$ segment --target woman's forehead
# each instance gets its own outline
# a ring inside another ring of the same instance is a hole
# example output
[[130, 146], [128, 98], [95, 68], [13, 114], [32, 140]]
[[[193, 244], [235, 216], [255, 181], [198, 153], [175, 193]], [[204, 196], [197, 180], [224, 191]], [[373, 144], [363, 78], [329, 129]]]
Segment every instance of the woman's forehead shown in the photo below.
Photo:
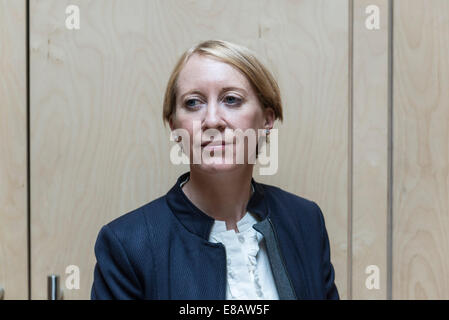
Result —
[[187, 91], [195, 89], [202, 90], [206, 90], [212, 87], [220, 88], [229, 87], [240, 87], [248, 90], [250, 86], [246, 76], [237, 69], [226, 63], [210, 57], [199, 55], [193, 55], [187, 62], [181, 71], [178, 80], [179, 93], [182, 94]]

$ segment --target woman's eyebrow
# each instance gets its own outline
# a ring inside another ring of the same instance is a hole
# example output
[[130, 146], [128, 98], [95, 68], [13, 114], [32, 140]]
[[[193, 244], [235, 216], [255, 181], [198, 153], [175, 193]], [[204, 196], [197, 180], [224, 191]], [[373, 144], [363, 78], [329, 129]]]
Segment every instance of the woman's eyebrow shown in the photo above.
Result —
[[[225, 87], [221, 89], [220, 93], [221, 93], [232, 90], [239, 91], [246, 95], [247, 93], [248, 92], [244, 89], [239, 87], [234, 87], [230, 86], [232, 87]], [[186, 95], [191, 94], [196, 94], [203, 95], [203, 94], [200, 90], [194, 89], [192, 89], [181, 95], [180, 97], [181, 101]]]
[[181, 101], [184, 97], [185, 96], [189, 94], [193, 94], [194, 93], [202, 95], [202, 92], [200, 90], [192, 89], [194, 90], [190, 90], [180, 96]]
[[222, 87], [221, 93], [227, 91], [233, 90], [237, 91], [241, 91], [242, 93], [247, 94], [246, 90], [242, 88], [238, 87], [224, 87], [223, 89]]

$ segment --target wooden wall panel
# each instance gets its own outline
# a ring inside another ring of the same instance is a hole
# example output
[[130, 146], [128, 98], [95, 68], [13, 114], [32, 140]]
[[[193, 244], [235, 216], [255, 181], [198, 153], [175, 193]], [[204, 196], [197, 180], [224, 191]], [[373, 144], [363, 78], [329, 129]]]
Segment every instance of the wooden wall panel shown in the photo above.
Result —
[[27, 128], [26, 61], [26, 4], [25, 0], [12, 1], [8, 0], [0, 0], [0, 140], [0, 286], [5, 292], [4, 299], [28, 299], [27, 228]]
[[449, 299], [449, 58], [449, 0], [395, 0], [394, 5], [394, 98], [393, 133], [394, 137], [393, 222], [393, 299]]
[[[166, 192], [179, 172], [170, 167], [168, 158], [169, 136], [161, 121], [161, 106], [163, 87], [172, 66], [166, 59], [174, 60], [177, 45], [164, 36], [164, 29], [169, 23], [161, 13], [160, 2], [142, 1], [106, 1], [30, 1], [31, 47], [31, 111], [31, 183], [34, 189], [31, 195], [32, 275], [32, 299], [45, 299], [47, 287], [46, 278], [51, 272], [61, 276], [61, 286], [64, 287], [67, 266], [76, 264], [80, 269], [80, 289], [64, 290], [64, 299], [89, 299], [93, 277], [95, 240], [102, 225], [119, 216], [136, 208]], [[81, 17], [81, 30], [68, 30], [65, 26], [65, 7], [70, 4], [79, 5]]]
[[[175, 167], [169, 163], [169, 132], [161, 122], [162, 97], [169, 74], [181, 52], [201, 40], [217, 38], [241, 43], [256, 51], [273, 71], [279, 80], [285, 104], [285, 123], [279, 126], [282, 157], [277, 175], [257, 177], [260, 181], [281, 185], [285, 189], [319, 202], [325, 216], [331, 243], [332, 256], [337, 276], [336, 281], [342, 298], [346, 297], [347, 268], [348, 128], [348, 0], [260, 1], [189, 1], [92, 1], [30, 0], [31, 49], [31, 183], [33, 187], [31, 196], [32, 272], [32, 299], [46, 298], [46, 276], [51, 273], [60, 274], [64, 285], [66, 266], [73, 264], [80, 267], [81, 289], [64, 292], [65, 299], [89, 298], [94, 263], [93, 246], [100, 227], [105, 223], [167, 192], [179, 174], [189, 167]], [[65, 8], [69, 4], [78, 5], [81, 11], [81, 30], [67, 30], [64, 25]]]
[[276, 185], [286, 190], [317, 202], [323, 212], [331, 244], [331, 256], [336, 272], [336, 283], [342, 300], [347, 298], [348, 226], [348, 110], [349, 103], [348, 86], [348, 15], [349, 9], [347, 0], [332, 1], [265, 1], [261, 7], [258, 23], [262, 31], [255, 47], [267, 57], [268, 64], [278, 77], [284, 103], [284, 122], [276, 126], [279, 130], [279, 169], [275, 176], [258, 176], [256, 169], [255, 176], [261, 181]]
[[[388, 37], [389, 27], [388, 23], [389, 13], [388, 0], [354, 0], [353, 31], [353, 178], [352, 197], [353, 201], [352, 216], [352, 299], [387, 299], [387, 252], [388, 184], [388, 81]], [[365, 22], [373, 12], [367, 14], [365, 10], [370, 4], [379, 7], [380, 29], [371, 30], [366, 27]], [[367, 266], [376, 266], [379, 271], [379, 288], [366, 287], [366, 281], [373, 271], [366, 272]]]

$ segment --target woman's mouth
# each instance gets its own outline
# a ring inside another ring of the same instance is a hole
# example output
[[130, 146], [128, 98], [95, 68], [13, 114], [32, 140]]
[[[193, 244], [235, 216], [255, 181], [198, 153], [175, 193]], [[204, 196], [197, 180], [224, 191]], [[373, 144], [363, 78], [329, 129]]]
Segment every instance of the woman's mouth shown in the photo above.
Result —
[[210, 149], [223, 149], [225, 146], [226, 145], [224, 141], [219, 142], [215, 142], [216, 141], [212, 142], [206, 142], [202, 143], [201, 147], [203, 148]]

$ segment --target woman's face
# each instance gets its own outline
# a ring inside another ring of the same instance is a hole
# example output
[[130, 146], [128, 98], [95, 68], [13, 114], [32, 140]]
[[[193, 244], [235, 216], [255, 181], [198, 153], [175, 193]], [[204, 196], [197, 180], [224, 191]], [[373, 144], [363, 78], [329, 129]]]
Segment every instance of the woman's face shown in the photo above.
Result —
[[[187, 141], [182, 141], [185, 150], [189, 150], [190, 156], [190, 163], [196, 163], [199, 169], [211, 172], [234, 170], [243, 164], [248, 165], [249, 160], [254, 164], [255, 154], [255, 143], [250, 144], [247, 139], [236, 139], [235, 129], [241, 129], [243, 133], [249, 129], [254, 133], [256, 142], [260, 129], [272, 128], [274, 117], [274, 111], [269, 108], [264, 111], [252, 87], [244, 74], [230, 65], [204, 55], [194, 54], [190, 58], [180, 73], [177, 81], [176, 110], [169, 122], [172, 130], [182, 128], [188, 132], [190, 148], [186, 146]], [[200, 162], [194, 162], [193, 155], [194, 147], [201, 155]], [[243, 162], [235, 157], [237, 150], [244, 154]], [[221, 141], [225, 141], [226, 146], [221, 146]], [[212, 141], [207, 146], [203, 144], [208, 141]], [[205, 161], [205, 154], [209, 160]]]

